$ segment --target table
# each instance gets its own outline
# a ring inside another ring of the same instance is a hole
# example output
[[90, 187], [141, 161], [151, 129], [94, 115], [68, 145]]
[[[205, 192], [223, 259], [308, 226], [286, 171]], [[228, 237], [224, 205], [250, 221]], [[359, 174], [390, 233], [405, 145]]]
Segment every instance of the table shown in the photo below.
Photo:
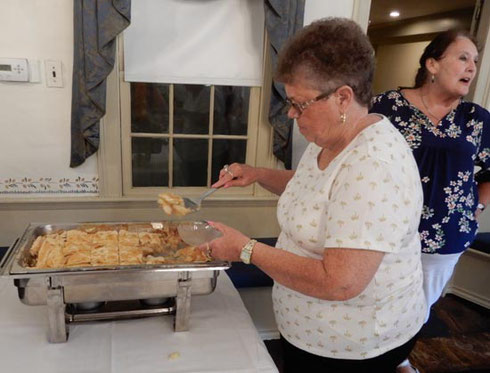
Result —
[[191, 304], [190, 331], [175, 333], [173, 329], [173, 316], [163, 316], [140, 319], [70, 324], [70, 335], [67, 343], [53, 344], [47, 343], [47, 306], [30, 306], [22, 304], [18, 298], [17, 291], [11, 279], [0, 279], [0, 370], [7, 372], [81, 372], [85, 373], [164, 372], [206, 372], [227, 373], [278, 372], [276, 367], [258, 333], [237, 291], [226, 274], [221, 271], [216, 289], [212, 294], [203, 296], [192, 296]]

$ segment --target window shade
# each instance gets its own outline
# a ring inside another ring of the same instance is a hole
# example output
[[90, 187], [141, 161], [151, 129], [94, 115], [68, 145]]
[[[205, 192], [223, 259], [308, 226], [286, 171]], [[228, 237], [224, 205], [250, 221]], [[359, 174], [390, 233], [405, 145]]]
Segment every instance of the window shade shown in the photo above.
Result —
[[263, 0], [140, 0], [132, 2], [132, 24], [124, 31], [125, 81], [146, 82], [254, 86], [262, 85], [262, 73], [264, 22]]

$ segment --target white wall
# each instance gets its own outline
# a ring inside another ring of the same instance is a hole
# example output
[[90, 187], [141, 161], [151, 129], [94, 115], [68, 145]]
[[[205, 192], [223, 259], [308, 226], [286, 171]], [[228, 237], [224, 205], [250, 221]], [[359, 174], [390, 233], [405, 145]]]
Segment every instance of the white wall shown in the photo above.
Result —
[[[69, 169], [70, 150], [71, 82], [73, 53], [73, 0], [2, 0], [0, 7], [0, 58], [26, 58], [40, 61], [41, 73], [41, 83], [0, 82], [0, 197], [31, 197], [44, 190], [41, 185], [45, 185], [52, 196], [80, 195], [93, 195], [97, 188], [97, 169], [96, 156], [92, 157], [83, 165], [75, 169]], [[47, 88], [44, 72], [44, 60], [60, 60], [62, 64], [64, 88]], [[87, 181], [87, 188], [76, 180], [81, 177]], [[66, 179], [64, 183], [60, 183], [59, 179]]]

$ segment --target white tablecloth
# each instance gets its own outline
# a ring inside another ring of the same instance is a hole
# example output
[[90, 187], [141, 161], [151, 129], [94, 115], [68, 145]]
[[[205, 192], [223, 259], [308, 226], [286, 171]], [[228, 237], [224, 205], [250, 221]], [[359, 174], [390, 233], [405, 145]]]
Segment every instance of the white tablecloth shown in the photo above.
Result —
[[[275, 365], [262, 342], [240, 297], [227, 275], [223, 271], [219, 276], [216, 290], [210, 295], [192, 297], [191, 304], [190, 331], [174, 333], [173, 328], [173, 316], [163, 316], [132, 320], [83, 323], [69, 325], [70, 334], [67, 343], [51, 344], [47, 342], [47, 306], [28, 306], [21, 303], [12, 280], [0, 279], [0, 372], [58, 372], [62, 373], [75, 372], [106, 373], [143, 372], [220, 372], [224, 373], [277, 372]], [[180, 355], [173, 360], [168, 356], [176, 351]]]

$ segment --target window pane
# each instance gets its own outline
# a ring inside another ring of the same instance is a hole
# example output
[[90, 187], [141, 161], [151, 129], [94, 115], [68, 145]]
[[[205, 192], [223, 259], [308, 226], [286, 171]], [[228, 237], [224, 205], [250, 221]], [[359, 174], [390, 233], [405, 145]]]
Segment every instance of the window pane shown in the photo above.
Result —
[[215, 182], [219, 177], [219, 173], [225, 164], [230, 164], [236, 162], [241, 163], [245, 163], [246, 157], [246, 147], [247, 143], [246, 140], [228, 140], [218, 139], [213, 141], [213, 149], [212, 170], [212, 174], [211, 183]]
[[174, 85], [174, 133], [197, 134], [207, 134], [209, 131], [209, 117], [210, 95], [210, 87], [201, 85]]
[[143, 133], [168, 133], [169, 125], [169, 86], [162, 84], [138, 83], [131, 83], [131, 131]]
[[168, 186], [168, 139], [140, 138], [132, 138], [132, 182], [134, 187], [164, 186]]
[[216, 86], [215, 89], [214, 112], [214, 121], [213, 130], [214, 134], [235, 135], [247, 135], [247, 133], [250, 87], [226, 86]]
[[208, 140], [204, 139], [174, 139], [174, 152], [173, 185], [176, 186], [207, 186], [207, 169], [208, 147]]

